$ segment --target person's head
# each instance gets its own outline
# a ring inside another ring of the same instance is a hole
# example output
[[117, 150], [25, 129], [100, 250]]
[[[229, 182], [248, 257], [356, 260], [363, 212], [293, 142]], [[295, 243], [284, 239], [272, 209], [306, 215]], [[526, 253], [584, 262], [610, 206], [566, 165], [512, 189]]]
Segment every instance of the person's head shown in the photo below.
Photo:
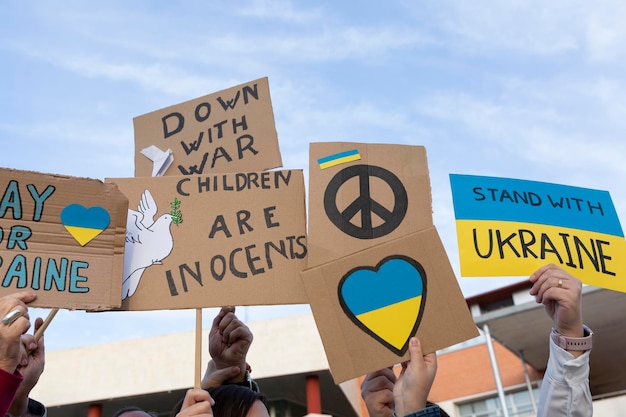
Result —
[[[213, 416], [226, 417], [270, 417], [265, 403], [264, 395], [253, 391], [246, 387], [231, 384], [206, 389], [216, 403], [212, 406]], [[180, 412], [182, 404], [182, 399], [173, 409], [169, 417], [174, 417]]]
[[120, 409], [115, 412], [112, 417], [156, 417], [158, 416], [154, 413], [146, 411], [139, 407], [133, 406], [128, 406]]

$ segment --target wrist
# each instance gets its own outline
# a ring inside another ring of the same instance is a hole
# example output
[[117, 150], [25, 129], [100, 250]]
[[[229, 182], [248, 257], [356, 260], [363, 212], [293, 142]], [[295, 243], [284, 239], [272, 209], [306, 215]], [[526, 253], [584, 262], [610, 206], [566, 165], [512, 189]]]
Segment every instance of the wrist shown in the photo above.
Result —
[[[592, 349], [593, 333], [588, 327], [584, 326], [580, 332], [571, 332], [565, 335], [560, 333], [558, 329], [553, 328], [550, 335], [553, 342], [561, 348], [571, 353], [583, 354], [582, 352]], [[577, 336], [570, 336], [574, 334]]]
[[568, 314], [564, 314], [554, 317], [554, 327], [558, 333], [566, 337], [583, 337], [584, 331], [584, 327], [583, 318], [579, 308], [579, 313]]
[[27, 414], [28, 408], [28, 398], [21, 397], [19, 393], [17, 393], [8, 411], [9, 415], [14, 416], [22, 416]]
[[559, 334], [566, 337], [570, 337], [577, 338], [584, 337], [585, 333], [585, 326], [581, 323], [570, 327], [556, 326], [555, 325], [554, 330]]
[[0, 369], [10, 374], [14, 374], [17, 368], [17, 363], [10, 362], [6, 361], [0, 361]]
[[416, 398], [404, 398], [406, 399], [399, 398], [394, 399], [395, 405], [395, 413], [397, 417], [403, 417], [424, 409], [427, 405], [427, 401]]

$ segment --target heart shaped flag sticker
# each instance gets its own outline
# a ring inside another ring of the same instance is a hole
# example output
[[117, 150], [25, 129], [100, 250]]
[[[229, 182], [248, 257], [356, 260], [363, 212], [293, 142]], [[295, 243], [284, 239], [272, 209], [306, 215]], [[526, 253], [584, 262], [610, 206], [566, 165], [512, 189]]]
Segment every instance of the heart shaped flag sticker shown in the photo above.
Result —
[[359, 327], [387, 347], [396, 354], [400, 356], [404, 355], [408, 347], [408, 341], [418, 328], [424, 308], [426, 295], [426, 277], [424, 269], [417, 261], [402, 255], [394, 255], [381, 260], [374, 268], [365, 266], [352, 269], [339, 281], [338, 294], [340, 303], [347, 316]]
[[60, 214], [61, 222], [68, 231], [81, 246], [86, 245], [108, 227], [110, 220], [109, 214], [104, 208], [97, 206], [92, 207], [88, 209], [81, 205], [77, 204], [72, 204], [65, 207]]

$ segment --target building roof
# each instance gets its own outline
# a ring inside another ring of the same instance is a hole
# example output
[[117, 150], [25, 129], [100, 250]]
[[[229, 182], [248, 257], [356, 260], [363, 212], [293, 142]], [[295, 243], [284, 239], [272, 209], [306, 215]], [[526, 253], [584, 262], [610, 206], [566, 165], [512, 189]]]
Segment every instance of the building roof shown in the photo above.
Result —
[[[623, 325], [626, 314], [626, 294], [594, 287], [584, 286], [582, 295], [584, 323], [594, 331], [594, 345], [590, 357], [590, 386], [593, 397], [611, 396], [626, 390], [626, 339], [626, 335], [623, 331]], [[496, 310], [474, 317], [476, 323], [480, 328], [487, 324], [492, 337], [514, 352], [521, 353], [527, 362], [538, 370], [545, 370], [549, 353], [548, 339], [552, 321], [546, 313], [543, 305], [531, 301]], [[503, 297], [508, 295], [501, 293]]]

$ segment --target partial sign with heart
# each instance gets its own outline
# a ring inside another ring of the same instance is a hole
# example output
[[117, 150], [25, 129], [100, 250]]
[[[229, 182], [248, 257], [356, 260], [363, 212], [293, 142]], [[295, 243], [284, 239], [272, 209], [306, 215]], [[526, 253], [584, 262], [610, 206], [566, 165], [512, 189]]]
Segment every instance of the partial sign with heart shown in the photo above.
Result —
[[108, 226], [110, 222], [110, 217], [108, 212], [103, 208], [98, 206], [87, 208], [79, 204], [70, 204], [63, 209], [60, 215], [61, 221], [63, 225], [67, 230], [81, 246], [84, 246], [105, 230]]
[[350, 271], [339, 281], [338, 290], [339, 302], [347, 316], [360, 328], [373, 337], [396, 354], [400, 356], [404, 355], [408, 347], [408, 341], [416, 332], [420, 322], [425, 305], [427, 284], [424, 268], [414, 259], [401, 255], [393, 255], [382, 260], [374, 267], [363, 266], [355, 268]]

